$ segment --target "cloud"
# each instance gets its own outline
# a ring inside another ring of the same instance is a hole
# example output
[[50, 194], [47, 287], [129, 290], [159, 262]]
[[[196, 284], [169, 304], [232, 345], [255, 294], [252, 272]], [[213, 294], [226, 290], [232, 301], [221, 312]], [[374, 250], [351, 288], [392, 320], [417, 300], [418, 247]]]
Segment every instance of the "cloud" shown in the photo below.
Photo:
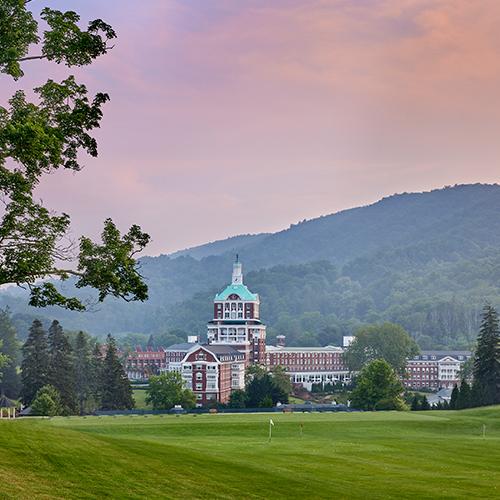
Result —
[[[500, 39], [496, 31], [500, 21], [500, 4], [495, 0], [293, 0], [236, 2], [228, 0], [148, 0], [143, 2], [90, 0], [70, 8], [83, 8], [85, 17], [102, 17], [114, 25], [120, 35], [114, 50], [91, 67], [77, 72], [93, 91], [108, 90], [111, 96], [99, 136], [100, 157], [86, 162], [86, 171], [76, 177], [54, 176], [40, 190], [51, 205], [76, 214], [75, 231], [98, 232], [102, 218], [113, 214], [123, 226], [142, 221], [154, 236], [153, 253], [170, 250], [232, 234], [279, 229], [297, 220], [372, 201], [396, 191], [420, 190], [456, 182], [499, 181], [500, 134]], [[48, 77], [47, 65], [33, 65], [33, 81]], [[9, 83], [0, 94], [4, 98], [14, 88]]]

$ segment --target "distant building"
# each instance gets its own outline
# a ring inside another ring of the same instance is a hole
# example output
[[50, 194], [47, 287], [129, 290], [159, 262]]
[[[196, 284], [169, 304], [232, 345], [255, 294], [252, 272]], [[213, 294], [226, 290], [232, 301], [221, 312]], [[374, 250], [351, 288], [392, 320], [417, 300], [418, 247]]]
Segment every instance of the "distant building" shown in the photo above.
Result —
[[245, 354], [231, 347], [224, 345], [206, 345], [185, 343], [172, 346], [166, 350], [168, 362], [165, 370], [179, 372], [184, 379], [185, 387], [191, 389], [195, 395], [198, 405], [205, 405], [214, 402], [227, 403], [233, 390], [244, 389], [245, 365]]
[[276, 366], [282, 366], [290, 375], [291, 380], [293, 384], [302, 386], [308, 390], [311, 390], [313, 384], [331, 384], [340, 382], [344, 384], [350, 382], [350, 374], [343, 360], [343, 348], [331, 346], [321, 347], [296, 347], [266, 346], [266, 366], [271, 369]]
[[257, 363], [265, 365], [266, 355], [266, 327], [260, 320], [260, 300], [258, 294], [254, 294], [244, 285], [243, 280], [242, 265], [237, 258], [233, 266], [232, 283], [214, 297], [213, 319], [207, 325], [207, 340], [209, 345], [228, 345], [243, 353], [247, 364]]
[[161, 347], [154, 349], [151, 347], [147, 347], [144, 351], [139, 345], [135, 350], [129, 353], [125, 361], [125, 369], [130, 380], [147, 380], [152, 375], [157, 375], [163, 369], [165, 369], [167, 361], [165, 349]]
[[[231, 284], [215, 296], [213, 306], [213, 318], [207, 324], [207, 344], [200, 344], [197, 336], [189, 336], [188, 342], [164, 348], [142, 350], [138, 348], [127, 357], [126, 363], [127, 373], [132, 380], [145, 380], [151, 375], [166, 371], [176, 371], [182, 374], [186, 387], [194, 391], [198, 405], [205, 405], [213, 402], [228, 403], [232, 390], [244, 388], [246, 368], [252, 364], [259, 364], [271, 369], [277, 366], [283, 367], [289, 374], [293, 384], [311, 390], [314, 384], [348, 384], [351, 380], [351, 375], [343, 359], [344, 350], [353, 342], [354, 336], [344, 336], [342, 347], [331, 346], [321, 347], [286, 347], [286, 335], [277, 335], [276, 346], [266, 346], [266, 327], [260, 320], [260, 295], [251, 292], [243, 282], [242, 264], [237, 257], [233, 267]], [[461, 366], [472, 354], [467, 351], [424, 351], [408, 361], [408, 376], [403, 382], [406, 387], [412, 389], [430, 388], [436, 390], [450, 387], [459, 382]]]
[[412, 389], [418, 389], [427, 388], [437, 390], [443, 388], [451, 388], [460, 382], [460, 373], [462, 365], [472, 356], [471, 351], [422, 351], [420, 354], [408, 360], [407, 369], [407, 377], [403, 382], [406, 387]]

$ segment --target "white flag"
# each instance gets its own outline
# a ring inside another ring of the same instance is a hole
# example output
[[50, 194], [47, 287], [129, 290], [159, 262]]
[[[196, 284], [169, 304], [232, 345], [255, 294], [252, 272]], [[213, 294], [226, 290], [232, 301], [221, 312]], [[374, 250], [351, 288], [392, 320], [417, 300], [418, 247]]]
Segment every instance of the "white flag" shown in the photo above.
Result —
[[274, 423], [272, 419], [270, 419], [270, 425], [274, 426]]

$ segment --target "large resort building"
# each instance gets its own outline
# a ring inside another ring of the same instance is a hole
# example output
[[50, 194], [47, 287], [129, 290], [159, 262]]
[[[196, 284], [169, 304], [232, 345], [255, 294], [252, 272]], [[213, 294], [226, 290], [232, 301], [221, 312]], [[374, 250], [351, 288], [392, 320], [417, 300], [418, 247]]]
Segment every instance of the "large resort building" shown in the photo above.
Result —
[[[135, 380], [146, 380], [152, 375], [167, 371], [176, 371], [181, 374], [186, 387], [194, 392], [198, 405], [207, 405], [215, 402], [228, 403], [232, 391], [244, 388], [246, 367], [255, 363], [271, 369], [281, 365], [289, 374], [293, 384], [311, 391], [313, 384], [323, 385], [350, 382], [351, 375], [343, 359], [343, 352], [354, 337], [344, 337], [343, 346], [309, 347], [285, 347], [285, 335], [277, 336], [277, 346], [266, 345], [266, 327], [260, 320], [260, 295], [251, 292], [243, 282], [242, 264], [237, 258], [234, 264], [231, 284], [214, 297], [213, 317], [207, 324], [207, 342], [202, 345], [197, 337], [189, 337], [187, 343], [173, 345], [167, 348], [147, 349], [136, 348], [126, 359], [126, 367], [129, 378]], [[461, 367], [472, 355], [467, 351], [424, 351], [407, 362], [407, 377], [402, 381], [408, 389], [434, 389], [449, 388], [459, 383]]]

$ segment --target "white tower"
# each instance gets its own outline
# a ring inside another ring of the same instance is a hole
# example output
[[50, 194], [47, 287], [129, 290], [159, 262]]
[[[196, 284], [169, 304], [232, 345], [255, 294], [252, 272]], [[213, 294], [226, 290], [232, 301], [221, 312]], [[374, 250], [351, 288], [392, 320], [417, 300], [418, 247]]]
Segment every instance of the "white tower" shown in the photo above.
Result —
[[241, 285], [243, 284], [243, 280], [242, 265], [240, 261], [239, 263], [238, 253], [236, 256], [236, 260], [233, 265], [232, 281], [232, 285]]

